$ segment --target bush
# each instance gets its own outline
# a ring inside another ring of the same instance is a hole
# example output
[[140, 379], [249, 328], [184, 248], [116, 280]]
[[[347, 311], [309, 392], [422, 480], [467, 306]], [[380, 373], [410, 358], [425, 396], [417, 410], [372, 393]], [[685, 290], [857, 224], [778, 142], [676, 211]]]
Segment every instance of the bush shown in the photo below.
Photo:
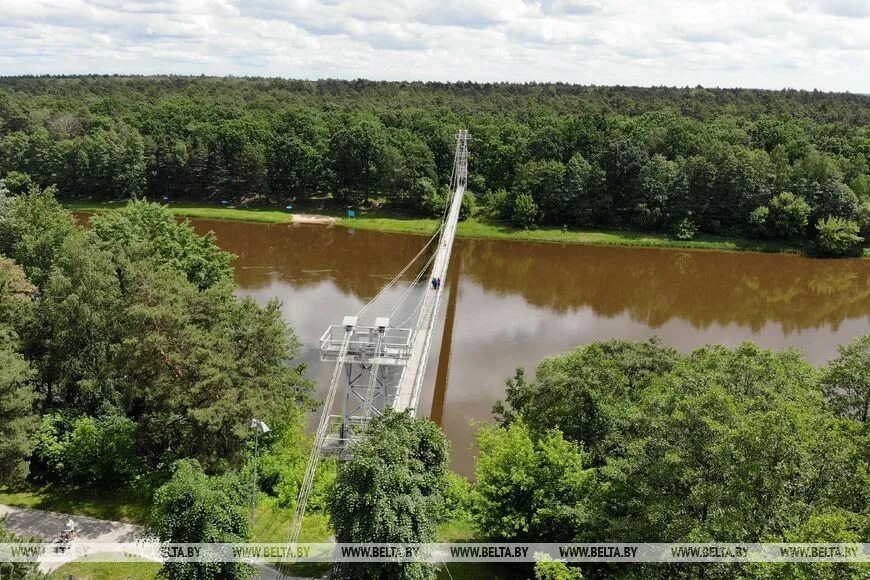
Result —
[[510, 196], [504, 188], [487, 192], [481, 197], [481, 206], [486, 216], [493, 219], [503, 219], [507, 220], [512, 218], [513, 210], [513, 205]]
[[[195, 460], [184, 460], [176, 463], [172, 478], [154, 493], [151, 530], [162, 542], [187, 543], [231, 543], [247, 541], [251, 535], [246, 508], [247, 492], [235, 474], [229, 473], [220, 477], [208, 477]], [[167, 580], [220, 578], [228, 580], [249, 578], [255, 575], [255, 569], [247, 564], [219, 562], [209, 563], [166, 562], [159, 575]]]
[[520, 193], [514, 200], [511, 218], [514, 224], [525, 229], [530, 229], [536, 226], [539, 215], [538, 207], [530, 194]]
[[93, 485], [107, 488], [127, 485], [143, 470], [135, 449], [138, 428], [131, 419], [118, 415], [108, 415], [98, 418], [83, 416], [71, 420], [59, 414], [45, 415], [38, 436], [37, 448], [34, 452], [34, 464], [41, 469], [40, 478], [59, 485]]
[[538, 558], [534, 568], [535, 574], [535, 580], [582, 580], [583, 576], [579, 569], [568, 567], [566, 563], [558, 560], [554, 560], [545, 554]]
[[466, 191], [463, 197], [460, 208], [459, 217], [459, 221], [464, 221], [474, 214], [476, 207], [476, 202], [474, 194], [472, 192]]
[[679, 221], [676, 226], [674, 232], [674, 237], [677, 239], [686, 241], [694, 239], [694, 238], [698, 231], [698, 227], [691, 217], [686, 217]]
[[831, 256], [843, 256], [854, 253], [859, 245], [864, 239], [858, 235], [859, 227], [857, 223], [837, 217], [829, 216], [818, 223], [816, 227], [818, 231], [817, 242], [820, 253]]
[[449, 472], [446, 477], [447, 485], [444, 492], [444, 505], [443, 516], [444, 520], [470, 520], [473, 506], [473, 496], [472, 487], [469, 481], [465, 478], [453, 472]]
[[594, 470], [584, 468], [586, 454], [574, 443], [565, 440], [561, 432], [554, 429], [535, 439], [522, 421], [516, 421], [506, 428], [485, 425], [478, 433], [479, 454], [476, 466], [476, 483], [473, 489], [474, 499], [474, 518], [477, 527], [484, 537], [508, 541], [563, 541], [574, 538], [579, 530], [587, 523], [587, 499], [595, 489]]
[[[305, 414], [299, 413], [284, 425], [277, 426], [265, 436], [261, 436], [258, 463], [258, 489], [275, 498], [278, 506], [290, 509], [295, 508], [298, 492], [303, 480], [312, 443], [311, 437], [305, 433]], [[335, 477], [336, 471], [334, 462], [322, 462], [317, 471], [314, 487], [308, 501], [308, 510], [323, 508], [327, 491]], [[244, 477], [248, 478], [253, 466], [249, 464], [244, 473]]]
[[860, 230], [860, 235], [866, 239], [870, 238], [870, 200], [865, 200], [858, 209], [857, 220]]
[[798, 239], [804, 236], [811, 212], [811, 208], [803, 197], [796, 196], [790, 192], [782, 192], [773, 198], [769, 205], [768, 228], [771, 235], [785, 239]]
[[769, 208], [765, 206], [760, 206], [751, 212], [749, 220], [751, 231], [752, 229], [753, 234], [759, 237], [766, 237], [768, 233], [768, 226]]

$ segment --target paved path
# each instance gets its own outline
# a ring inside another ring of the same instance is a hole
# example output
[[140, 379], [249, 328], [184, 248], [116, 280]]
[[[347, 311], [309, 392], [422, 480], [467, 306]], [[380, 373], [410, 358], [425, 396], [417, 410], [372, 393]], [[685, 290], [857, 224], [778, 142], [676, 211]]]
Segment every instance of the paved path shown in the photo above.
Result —
[[[95, 542], [134, 542], [147, 537], [143, 526], [121, 522], [104, 520], [82, 516], [25, 508], [14, 507], [0, 504], [0, 519], [4, 518], [8, 530], [16, 535], [25, 536], [35, 536], [50, 541], [56, 540], [63, 529], [68, 518], [72, 518], [78, 532], [77, 539]], [[264, 564], [257, 564], [261, 578], [272, 580], [277, 577], [274, 569]], [[42, 572], [48, 573], [61, 566], [62, 562], [43, 563], [39, 564]]]
[[0, 505], [0, 518], [5, 517], [7, 529], [18, 535], [36, 536], [48, 540], [55, 540], [63, 529], [68, 518], [72, 518], [76, 526], [79, 539], [100, 542], [134, 542], [145, 536], [143, 527], [132, 524], [54, 512]]

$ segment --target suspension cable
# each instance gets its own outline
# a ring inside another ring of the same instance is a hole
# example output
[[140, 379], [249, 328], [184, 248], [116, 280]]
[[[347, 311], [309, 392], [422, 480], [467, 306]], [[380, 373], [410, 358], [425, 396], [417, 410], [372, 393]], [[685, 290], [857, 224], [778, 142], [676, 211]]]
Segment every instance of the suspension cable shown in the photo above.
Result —
[[388, 315], [391, 316], [397, 311], [407, 298], [425, 273], [434, 260], [436, 254], [434, 252], [422, 267], [413, 281], [409, 285], [398, 301], [390, 311]]
[[386, 285], [357, 313], [357, 317], [361, 317], [381, 296], [399, 280], [416, 261], [439, 235], [443, 228], [443, 222], [429, 240], [401, 271]]

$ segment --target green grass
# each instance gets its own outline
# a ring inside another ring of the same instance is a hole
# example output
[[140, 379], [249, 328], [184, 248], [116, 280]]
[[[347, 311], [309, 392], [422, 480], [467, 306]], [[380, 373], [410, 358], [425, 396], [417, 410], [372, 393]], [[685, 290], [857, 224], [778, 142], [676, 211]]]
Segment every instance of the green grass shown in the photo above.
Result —
[[[273, 501], [261, 494], [257, 507], [252, 542], [277, 543], [287, 542], [290, 528], [293, 518], [293, 511], [276, 506]], [[328, 518], [324, 513], [309, 512], [304, 519], [299, 541], [305, 543], [323, 543], [332, 541], [332, 531], [329, 526]]]
[[156, 579], [161, 564], [153, 562], [140, 561], [136, 562], [90, 562], [86, 560], [79, 560], [62, 565], [48, 577], [52, 579], [64, 579], [70, 574], [77, 580], [149, 580]]
[[[782, 243], [739, 238], [732, 238], [713, 236], [702, 236], [690, 241], [678, 240], [665, 235], [627, 231], [572, 230], [555, 227], [541, 227], [530, 230], [520, 229], [507, 224], [483, 221], [475, 217], [459, 223], [457, 237], [517, 240], [539, 242], [651, 247], [660, 247], [728, 251], [749, 251], [801, 253], [801, 249]], [[337, 221], [339, 225], [360, 229], [415, 234], [432, 234], [437, 226], [437, 220], [425, 219], [407, 219], [392, 217], [364, 217], [354, 219], [342, 218]]]
[[147, 523], [149, 512], [148, 502], [130, 492], [121, 491], [61, 490], [43, 489], [39, 490], [11, 492], [0, 489], [0, 503], [13, 506], [86, 516], [100, 519], [142, 524]]
[[[234, 208], [204, 204], [186, 203], [173, 203], [167, 206], [171, 213], [180, 216], [204, 219], [216, 219], [272, 223], [290, 223], [292, 219], [292, 214], [275, 208]], [[127, 201], [111, 201], [107, 202], [64, 202], [64, 206], [73, 211], [100, 212], [122, 209], [126, 205]]]
[[445, 542], [449, 543], [456, 542], [470, 542], [476, 540], [475, 532], [471, 521], [462, 519], [448, 521], [443, 523], [438, 527], [436, 539], [437, 542]]

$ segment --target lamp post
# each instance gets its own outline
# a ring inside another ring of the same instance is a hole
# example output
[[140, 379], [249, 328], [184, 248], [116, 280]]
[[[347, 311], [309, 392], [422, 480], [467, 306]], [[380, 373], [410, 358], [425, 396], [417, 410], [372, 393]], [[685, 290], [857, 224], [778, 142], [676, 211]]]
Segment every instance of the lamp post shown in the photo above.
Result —
[[257, 472], [258, 450], [258, 441], [260, 433], [264, 434], [270, 431], [269, 427], [263, 421], [256, 419], [251, 419], [248, 427], [255, 430], [255, 446], [254, 455], [253, 478], [253, 488], [251, 502], [251, 533], [253, 533], [254, 526], [257, 492]]

